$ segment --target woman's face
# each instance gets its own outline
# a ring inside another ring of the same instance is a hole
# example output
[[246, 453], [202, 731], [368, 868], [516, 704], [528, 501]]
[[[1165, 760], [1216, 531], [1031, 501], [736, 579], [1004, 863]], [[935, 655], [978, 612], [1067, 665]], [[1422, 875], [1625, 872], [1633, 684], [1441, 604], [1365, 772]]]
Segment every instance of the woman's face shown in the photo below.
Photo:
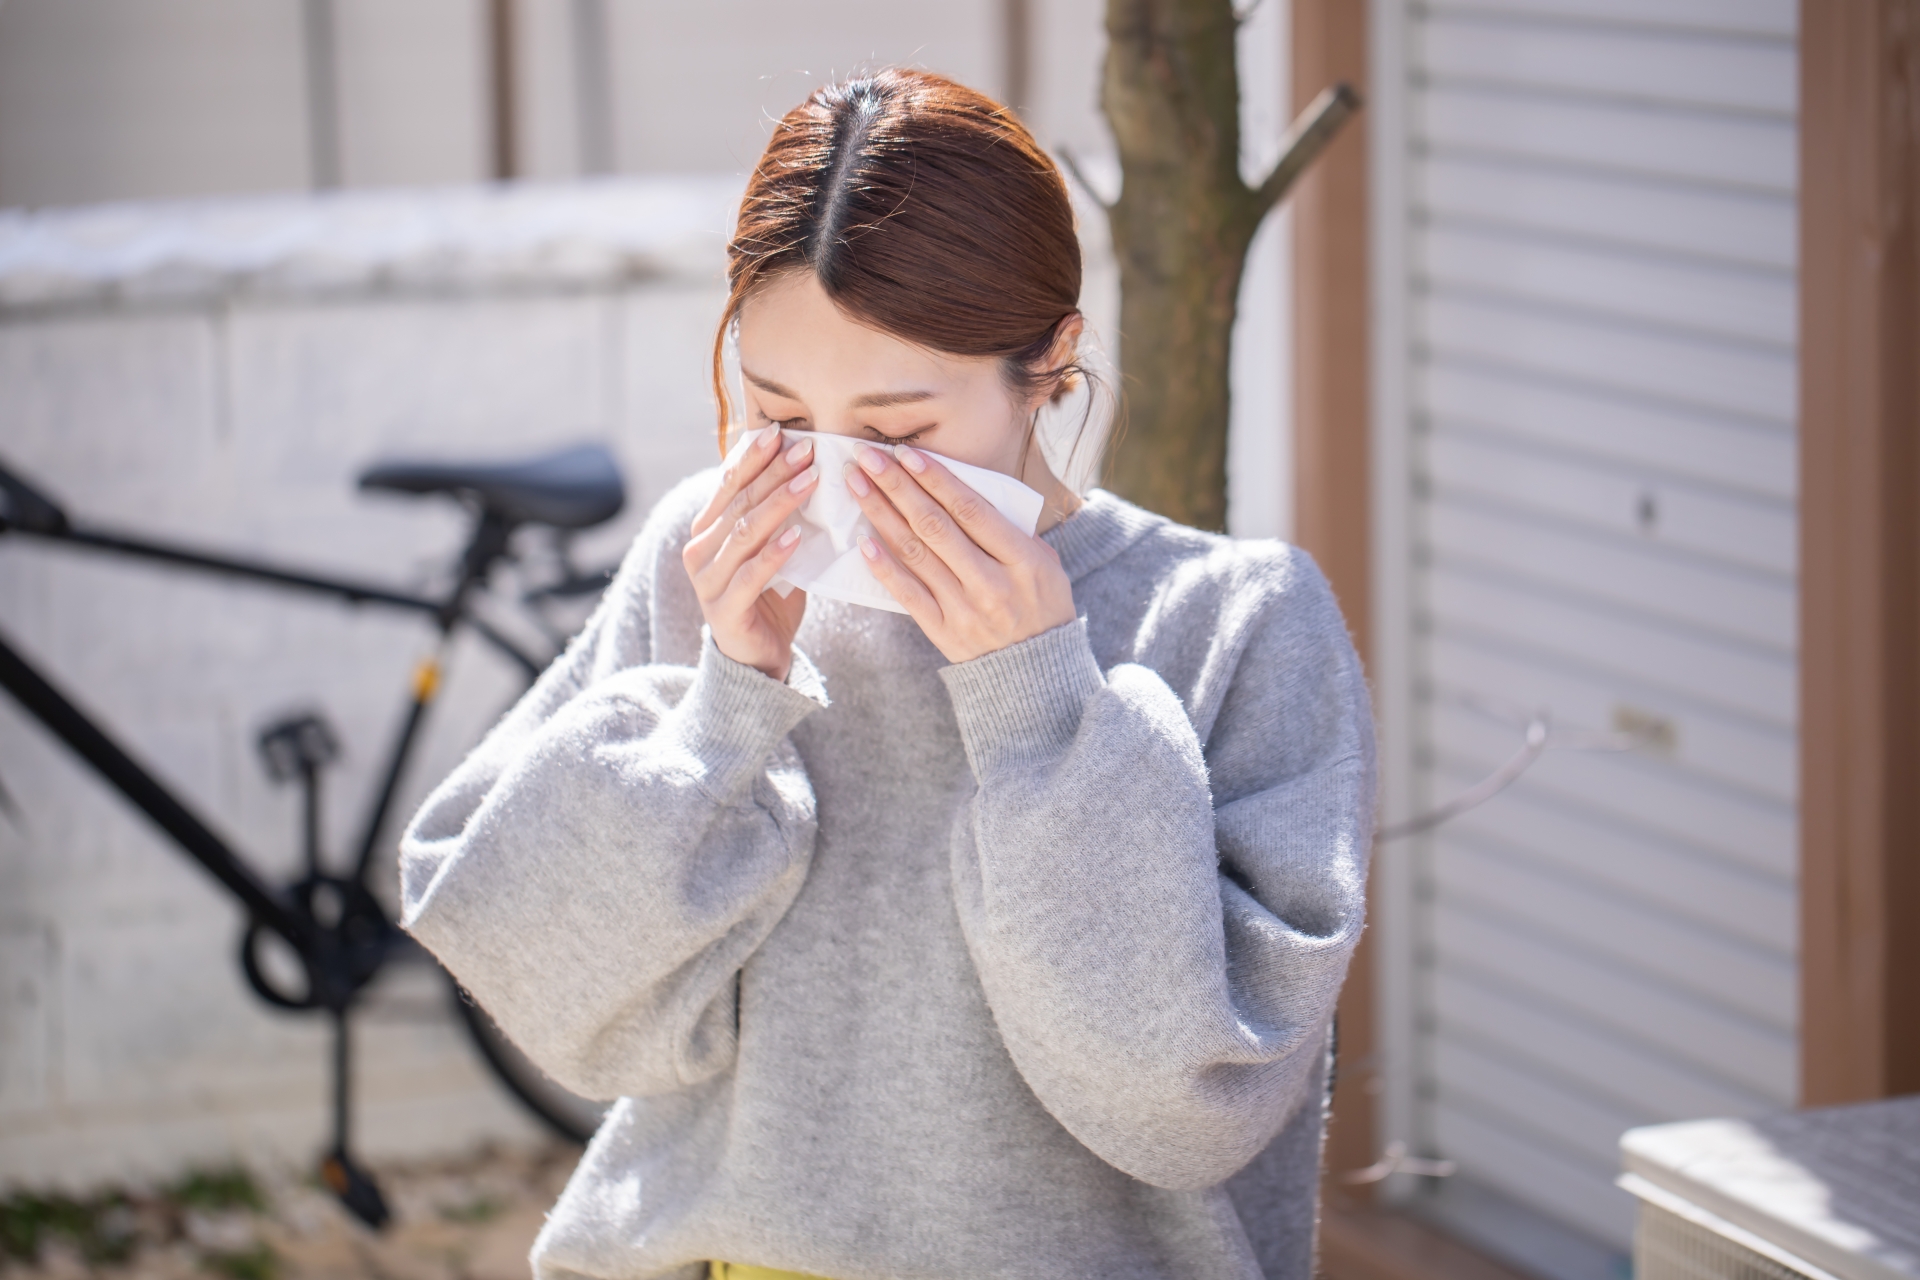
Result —
[[787, 428], [859, 437], [884, 443], [909, 443], [952, 458], [1014, 476], [1021, 475], [1032, 405], [1017, 400], [1005, 384], [997, 358], [961, 357], [927, 350], [852, 320], [835, 305], [810, 271], [783, 275], [748, 299], [740, 313], [738, 335], [749, 430], [775, 422]]

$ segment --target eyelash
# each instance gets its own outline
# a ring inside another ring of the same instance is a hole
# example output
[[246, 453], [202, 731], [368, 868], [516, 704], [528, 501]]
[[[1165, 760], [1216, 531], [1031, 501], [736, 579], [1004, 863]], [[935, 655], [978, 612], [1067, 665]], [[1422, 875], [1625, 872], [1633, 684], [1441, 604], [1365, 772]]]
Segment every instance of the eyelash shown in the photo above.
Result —
[[886, 443], [896, 445], [913, 443], [933, 428], [929, 426], [900, 436], [891, 436], [872, 427], [862, 428]]
[[[891, 436], [870, 426], [864, 428], [880, 441], [890, 444], [911, 444], [934, 428], [930, 426], [903, 435]], [[785, 419], [772, 419], [763, 411], [757, 411], [762, 421], [779, 427], [784, 430], [803, 430], [807, 428], [794, 424], [805, 424], [807, 420], [803, 416]]]

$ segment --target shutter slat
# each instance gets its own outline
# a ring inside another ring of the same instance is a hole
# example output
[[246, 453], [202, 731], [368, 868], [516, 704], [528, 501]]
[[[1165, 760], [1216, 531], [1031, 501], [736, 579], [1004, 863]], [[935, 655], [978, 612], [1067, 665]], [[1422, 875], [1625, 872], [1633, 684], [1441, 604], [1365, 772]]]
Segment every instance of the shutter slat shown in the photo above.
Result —
[[[1441, 1104], [1455, 1101], [1515, 1132], [1526, 1133], [1541, 1145], [1560, 1153], [1603, 1174], [1616, 1156], [1619, 1134], [1636, 1123], [1636, 1110], [1591, 1093], [1548, 1072], [1528, 1068], [1496, 1048], [1442, 1033], [1435, 1038], [1435, 1062], [1438, 1076], [1445, 1081]], [[1551, 1132], [1535, 1129], [1537, 1116], [1552, 1115], [1557, 1121]]]
[[1613, 1186], [1611, 1174], [1565, 1157], [1544, 1145], [1500, 1128], [1465, 1108], [1438, 1100], [1434, 1105], [1436, 1133], [1444, 1149], [1456, 1152], [1476, 1170], [1477, 1178], [1519, 1199], [1540, 1204], [1577, 1228], [1604, 1239], [1625, 1240], [1631, 1236], [1633, 1206], [1626, 1194]]
[[1434, 870], [1453, 898], [1482, 910], [1524, 918], [1622, 970], [1656, 982], [1668, 982], [1677, 992], [1742, 1015], [1789, 1036], [1795, 1025], [1796, 979], [1791, 957], [1774, 954], [1701, 930], [1686, 921], [1530, 864], [1530, 860], [1478, 845], [1470, 833], [1453, 831], [1436, 840]]
[[1428, 544], [1437, 559], [1482, 567], [1514, 579], [1530, 581], [1595, 608], [1617, 607], [1632, 614], [1667, 620], [1702, 633], [1725, 635], [1730, 641], [1791, 655], [1797, 631], [1797, 599], [1791, 585], [1779, 577], [1705, 564], [1644, 541], [1565, 527], [1534, 516], [1508, 512], [1469, 499], [1455, 500], [1444, 490], [1435, 495], [1428, 521]]
[[[1791, 807], [1693, 779], [1678, 779], [1657, 764], [1626, 753], [1589, 753], [1554, 751], [1539, 758], [1517, 786], [1632, 814], [1637, 821], [1673, 838], [1714, 851], [1729, 862], [1764, 875], [1790, 874], [1796, 862], [1796, 827]], [[1484, 713], [1449, 702], [1435, 702], [1429, 710], [1439, 757], [1486, 775], [1508, 758], [1519, 743], [1517, 730], [1489, 719]]]
[[1786, 272], [1693, 261], [1662, 260], [1606, 247], [1573, 245], [1525, 237], [1505, 229], [1484, 229], [1436, 221], [1423, 236], [1425, 252], [1420, 283], [1435, 291], [1551, 307], [1604, 320], [1642, 321], [1658, 327], [1697, 331], [1700, 336], [1786, 347], [1794, 341], [1796, 320], [1794, 280]]
[[1598, 680], [1447, 635], [1435, 635], [1430, 642], [1430, 675], [1434, 696], [1459, 703], [1470, 700], [1522, 708], [1548, 708], [1562, 730], [1609, 732], [1655, 717], [1671, 730], [1671, 741], [1645, 741], [1633, 757], [1671, 772], [1678, 783], [1696, 779], [1750, 794], [1790, 809], [1797, 790], [1797, 754], [1793, 737], [1779, 728], [1728, 716], [1641, 686]]
[[1617, 102], [1567, 100], [1543, 93], [1438, 83], [1419, 96], [1415, 120], [1416, 144], [1440, 153], [1525, 159], [1572, 170], [1664, 179], [1689, 186], [1718, 187], [1785, 194], [1791, 191], [1797, 173], [1793, 130], [1786, 122]]
[[1535, 586], [1461, 569], [1441, 560], [1424, 575], [1430, 614], [1436, 626], [1463, 634], [1502, 639], [1521, 651], [1564, 662], [1571, 668], [1628, 679], [1740, 715], [1782, 726], [1792, 725], [1798, 696], [1792, 658], [1739, 646], [1621, 610], [1603, 608], [1541, 591]]
[[[1656, 910], [1791, 961], [1797, 904], [1792, 876], [1763, 872], [1686, 843], [1615, 813], [1535, 789], [1521, 788], [1503, 793], [1498, 802], [1455, 820], [1449, 830], [1493, 848], [1511, 848], [1539, 865], [1606, 888], [1621, 898], [1643, 900]], [[1462, 791], [1485, 775], [1441, 762], [1434, 767], [1432, 778], [1453, 793]]]
[[1387, 211], [1406, 237], [1392, 330], [1408, 334], [1404, 381], [1407, 472], [1388, 481], [1412, 498], [1402, 542], [1412, 646], [1393, 706], [1411, 718], [1403, 756], [1414, 811], [1461, 793], [1513, 757], [1529, 714], [1547, 708], [1561, 733], [1641, 731], [1634, 751], [1549, 750], [1501, 795], [1387, 855], [1415, 919], [1410, 957], [1408, 1083], [1395, 1085], [1419, 1146], [1460, 1163], [1459, 1188], [1432, 1201], [1444, 1220], [1527, 1236], [1529, 1211], [1625, 1251], [1633, 1206], [1612, 1184], [1618, 1134], [1629, 1125], [1791, 1106], [1797, 1088], [1798, 629], [1795, 5], [1789, 0], [1447, 0], [1388, 13], [1406, 59], [1404, 209]]
[[1797, 72], [1794, 47], [1775, 40], [1677, 39], [1671, 32], [1537, 23], [1507, 15], [1441, 13], [1424, 23], [1424, 64], [1430, 75], [1560, 93], [1604, 95], [1689, 107], [1790, 117], [1795, 107]]
[[1726, 413], [1770, 425], [1791, 423], [1797, 396], [1796, 371], [1789, 353], [1744, 344], [1724, 343], [1558, 311], [1438, 292], [1426, 296], [1415, 309], [1416, 333], [1437, 360], [1456, 358], [1583, 387], [1635, 393], [1674, 409]]
[[1791, 589], [1797, 558], [1797, 524], [1793, 510], [1785, 502], [1718, 493], [1650, 468], [1607, 464], [1532, 447], [1485, 433], [1440, 428], [1433, 432], [1424, 457], [1437, 493], [1495, 502], [1516, 514], [1584, 528], [1649, 549], [1668, 548], [1735, 568], [1771, 574]]
[[1494, 13], [1551, 20], [1573, 21], [1689, 33], [1714, 33], [1738, 37], [1792, 40], [1797, 31], [1797, 11], [1794, 0], [1469, 0], [1465, 3], [1436, 4], [1429, 7], [1437, 16], [1460, 11], [1482, 14]]
[[1795, 491], [1796, 446], [1791, 432], [1774, 425], [1761, 426], [1648, 403], [1612, 387], [1569, 388], [1515, 376], [1512, 372], [1451, 362], [1425, 364], [1415, 382], [1423, 413], [1439, 426], [1456, 425], [1500, 434], [1565, 454], [1575, 463], [1588, 461], [1632, 468], [1656, 479], [1669, 478], [1790, 505]]
[[1793, 1037], [1709, 1001], [1702, 1000], [1576, 949], [1565, 937], [1549, 937], [1545, 923], [1488, 911], [1441, 891], [1433, 909], [1435, 964], [1489, 978], [1591, 1021], [1628, 1041], [1643, 1043], [1700, 1070], [1767, 1097], [1793, 1098], [1798, 1047]]
[[1427, 217], [1514, 228], [1650, 252], [1790, 271], [1794, 265], [1796, 224], [1792, 201], [1783, 195], [1687, 186], [1662, 180], [1634, 181], [1615, 175], [1600, 176], [1497, 159], [1444, 155], [1424, 158], [1413, 165], [1416, 208]]
[[[1470, 1037], [1507, 1056], [1517, 1067], [1559, 1078], [1627, 1110], [1662, 1119], [1748, 1114], [1782, 1105], [1769, 1095], [1747, 1089], [1637, 1042], [1626, 1041], [1571, 1011], [1533, 999], [1528, 993], [1485, 981], [1470, 973], [1441, 969], [1433, 973], [1433, 1016], [1438, 1035]], [[1552, 1124], [1549, 1115], [1535, 1118], [1535, 1124]]]

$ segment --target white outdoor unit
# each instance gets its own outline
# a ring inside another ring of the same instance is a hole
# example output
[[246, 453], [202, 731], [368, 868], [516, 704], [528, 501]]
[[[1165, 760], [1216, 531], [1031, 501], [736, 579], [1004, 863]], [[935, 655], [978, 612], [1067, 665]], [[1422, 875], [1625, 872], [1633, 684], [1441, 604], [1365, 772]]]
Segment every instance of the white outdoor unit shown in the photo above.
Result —
[[1624, 1172], [1618, 1182], [1640, 1201], [1634, 1253], [1634, 1280], [1915, 1280], [1920, 1277], [1920, 1095], [1881, 1102], [1787, 1114], [1759, 1120], [1710, 1120], [1645, 1127], [1628, 1131], [1621, 1140]]

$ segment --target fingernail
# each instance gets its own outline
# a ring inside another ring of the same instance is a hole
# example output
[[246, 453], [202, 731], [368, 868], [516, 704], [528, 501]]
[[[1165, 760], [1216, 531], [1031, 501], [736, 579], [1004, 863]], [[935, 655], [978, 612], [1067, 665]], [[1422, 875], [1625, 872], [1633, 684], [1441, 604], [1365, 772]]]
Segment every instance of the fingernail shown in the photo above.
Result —
[[789, 482], [788, 488], [790, 492], [797, 494], [802, 492], [815, 483], [818, 478], [818, 469], [814, 467], [809, 467]]
[[896, 445], [893, 450], [895, 454], [907, 469], [917, 474], [924, 473], [927, 467], [926, 460], [916, 450], [904, 445]]
[[770, 449], [780, 438], [780, 429], [777, 425], [771, 425], [764, 429], [757, 443], [761, 449]]
[[849, 489], [854, 492], [856, 496], [865, 497], [871, 492], [872, 486], [864, 474], [855, 466], [848, 464], [844, 470], [845, 481]]
[[798, 464], [813, 447], [811, 440], [802, 440], [791, 448], [784, 457], [789, 464]]
[[796, 524], [788, 528], [778, 539], [778, 545], [784, 548], [792, 545], [797, 542], [802, 535], [802, 527]]
[[858, 546], [863, 556], [870, 561], [877, 561], [879, 557], [877, 548], [866, 534], [860, 534], [857, 539]]
[[872, 446], [863, 446], [856, 455], [861, 466], [871, 474], [878, 475], [885, 468], [885, 455]]

